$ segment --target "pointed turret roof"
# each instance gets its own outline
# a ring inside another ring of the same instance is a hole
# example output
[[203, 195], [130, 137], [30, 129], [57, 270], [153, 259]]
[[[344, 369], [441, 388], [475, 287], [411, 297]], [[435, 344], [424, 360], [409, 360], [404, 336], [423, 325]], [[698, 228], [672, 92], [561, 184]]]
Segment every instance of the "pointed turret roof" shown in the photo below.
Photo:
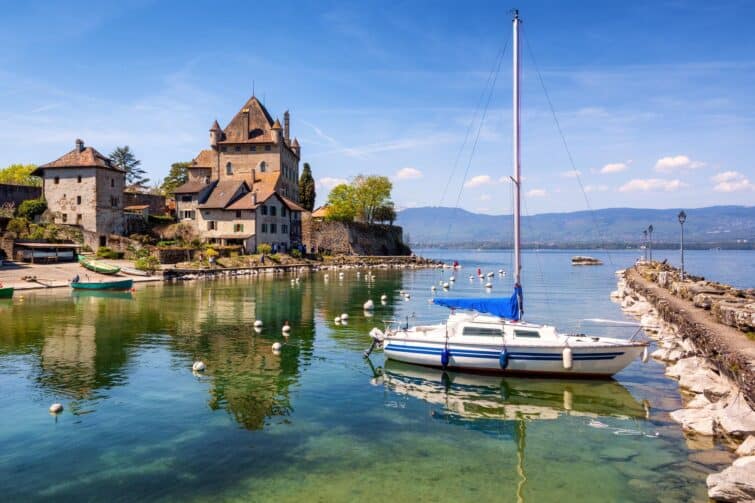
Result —
[[217, 120], [216, 119], [210, 129], [210, 131], [221, 131], [222, 133], [222, 129], [219, 124]]
[[277, 117], [274, 123], [271, 128], [271, 129], [278, 130], [282, 129], [282, 127]]
[[300, 147], [300, 145], [297, 138], [295, 136], [292, 143], [293, 148], [294, 147]]

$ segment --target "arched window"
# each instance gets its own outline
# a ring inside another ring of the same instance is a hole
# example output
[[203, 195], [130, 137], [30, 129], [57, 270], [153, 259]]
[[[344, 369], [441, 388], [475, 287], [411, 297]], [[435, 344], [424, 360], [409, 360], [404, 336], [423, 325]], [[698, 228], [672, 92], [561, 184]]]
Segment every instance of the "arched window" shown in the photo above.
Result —
[[232, 175], [233, 173], [233, 169], [231, 161], [226, 164], [226, 174], [228, 175]]
[[261, 173], [262, 172], [266, 172], [266, 163], [263, 161], [261, 161], [258, 166]]

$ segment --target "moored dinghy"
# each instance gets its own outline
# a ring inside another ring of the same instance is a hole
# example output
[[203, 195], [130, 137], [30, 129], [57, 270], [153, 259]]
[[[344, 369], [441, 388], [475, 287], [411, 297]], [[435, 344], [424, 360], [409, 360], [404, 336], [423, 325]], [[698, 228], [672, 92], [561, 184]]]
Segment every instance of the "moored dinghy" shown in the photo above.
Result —
[[[552, 326], [521, 322], [523, 311], [521, 277], [521, 227], [520, 114], [519, 15], [515, 10], [513, 23], [513, 133], [514, 175], [512, 179], [514, 190], [514, 292], [510, 298], [434, 298], [433, 303], [450, 308], [470, 311], [465, 313], [451, 313], [446, 323], [425, 326], [401, 327], [395, 322], [387, 322], [385, 332], [375, 328], [369, 333], [373, 339], [373, 348], [382, 346], [388, 359], [441, 368], [510, 374], [524, 374], [554, 376], [567, 375], [577, 377], [609, 377], [621, 370], [643, 354], [648, 343], [629, 340], [560, 333]], [[478, 268], [478, 278], [483, 279], [483, 272]]]
[[71, 286], [73, 289], [84, 290], [130, 290], [133, 286], [133, 279], [127, 279], [125, 280], [93, 282], [87, 282], [75, 281], [71, 282]]
[[13, 297], [14, 289], [13, 287], [1, 287], [0, 285], [0, 299], [9, 299]]

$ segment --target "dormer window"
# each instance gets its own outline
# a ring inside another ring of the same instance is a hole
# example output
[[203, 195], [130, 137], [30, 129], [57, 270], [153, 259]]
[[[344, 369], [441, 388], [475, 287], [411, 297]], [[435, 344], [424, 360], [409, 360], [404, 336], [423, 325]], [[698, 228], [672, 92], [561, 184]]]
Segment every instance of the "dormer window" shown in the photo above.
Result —
[[233, 169], [231, 161], [226, 164], [226, 174], [228, 175], [232, 175], [233, 173]]

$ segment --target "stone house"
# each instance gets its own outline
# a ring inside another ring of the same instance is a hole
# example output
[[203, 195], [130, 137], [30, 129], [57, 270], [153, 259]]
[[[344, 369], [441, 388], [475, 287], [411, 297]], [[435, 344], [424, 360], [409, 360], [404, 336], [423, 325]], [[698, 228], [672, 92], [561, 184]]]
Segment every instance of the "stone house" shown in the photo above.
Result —
[[80, 226], [84, 233], [85, 243], [95, 250], [98, 246], [107, 246], [110, 235], [120, 235], [124, 233], [123, 195], [125, 183], [125, 172], [113, 165], [110, 159], [100, 153], [95, 148], [85, 146], [83, 140], [77, 139], [74, 149], [56, 160], [40, 166], [30, 174], [43, 178], [43, 194], [55, 223]]
[[249, 251], [255, 250], [258, 244], [268, 243], [286, 251], [301, 242], [301, 208], [298, 204], [298, 188], [300, 149], [298, 141], [290, 138], [290, 113], [284, 112], [284, 126], [274, 119], [256, 97], [252, 96], [223, 130], [215, 120], [210, 130], [210, 149], [202, 150], [188, 168], [189, 180], [175, 190], [176, 214], [179, 221], [189, 223], [203, 240], [225, 244], [241, 244]]

